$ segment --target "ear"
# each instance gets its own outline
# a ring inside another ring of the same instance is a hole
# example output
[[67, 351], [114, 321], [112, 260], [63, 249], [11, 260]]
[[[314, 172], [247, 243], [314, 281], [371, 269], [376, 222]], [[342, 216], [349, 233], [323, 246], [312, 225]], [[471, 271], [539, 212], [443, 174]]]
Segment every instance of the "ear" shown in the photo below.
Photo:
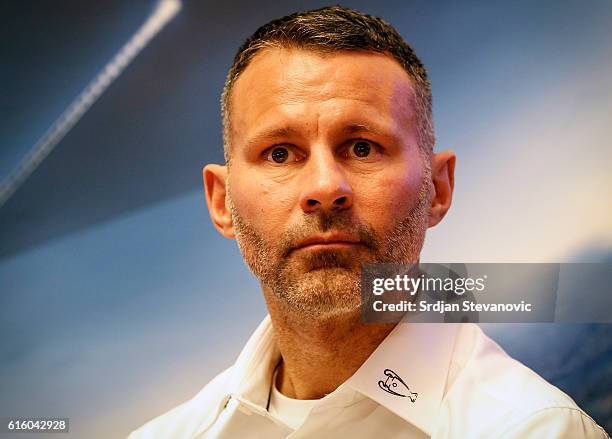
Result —
[[432, 154], [432, 180], [435, 193], [431, 203], [428, 228], [437, 225], [443, 219], [451, 205], [454, 186], [454, 173], [456, 156], [451, 150]]
[[211, 164], [203, 167], [203, 178], [207, 205], [212, 222], [219, 233], [228, 238], [235, 238], [233, 223], [230, 209], [227, 207], [226, 200], [227, 195], [226, 186], [227, 169], [226, 166]]

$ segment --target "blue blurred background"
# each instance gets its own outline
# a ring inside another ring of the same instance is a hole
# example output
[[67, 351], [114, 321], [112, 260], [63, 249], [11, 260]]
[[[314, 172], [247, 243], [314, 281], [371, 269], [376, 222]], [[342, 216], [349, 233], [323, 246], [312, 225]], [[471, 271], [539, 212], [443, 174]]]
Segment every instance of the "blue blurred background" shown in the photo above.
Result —
[[[266, 311], [257, 283], [244, 266], [234, 243], [218, 236], [209, 221], [201, 188], [201, 168], [205, 163], [223, 161], [218, 101], [224, 78], [238, 45], [262, 23], [290, 12], [324, 6], [324, 2], [186, 2], [181, 13], [144, 50], [0, 211], [0, 416], [70, 416], [72, 438], [124, 437], [129, 431], [192, 396], [219, 371], [230, 365]], [[610, 130], [612, 116], [612, 4], [609, 0], [529, 1], [506, 2], [349, 1], [342, 4], [385, 18], [400, 31], [428, 67], [433, 86], [437, 149], [452, 148], [458, 154], [455, 203], [445, 221], [428, 233], [422, 260], [429, 262], [543, 262], [612, 261], [612, 153]], [[155, 3], [151, 1], [7, 1], [0, 4], [0, 178], [5, 179], [40, 136], [144, 21]], [[602, 425], [612, 432], [612, 325], [488, 325], [481, 326], [507, 350], [570, 395]]]

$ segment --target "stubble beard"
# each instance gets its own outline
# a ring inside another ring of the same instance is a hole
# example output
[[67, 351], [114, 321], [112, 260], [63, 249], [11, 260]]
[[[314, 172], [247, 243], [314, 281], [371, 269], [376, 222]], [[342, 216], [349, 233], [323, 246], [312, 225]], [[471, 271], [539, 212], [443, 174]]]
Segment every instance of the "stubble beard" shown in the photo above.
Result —
[[[405, 217], [399, 219], [389, 232], [377, 234], [370, 225], [357, 221], [348, 210], [304, 214], [304, 223], [284, 233], [272, 244], [239, 214], [228, 192], [228, 202], [240, 251], [248, 267], [273, 294], [277, 302], [288, 311], [310, 318], [325, 319], [358, 312], [361, 304], [361, 266], [368, 263], [392, 263], [409, 264], [417, 262], [422, 248], [427, 228], [431, 186], [430, 176], [427, 172], [418, 191], [416, 202]], [[361, 243], [356, 250], [325, 250], [295, 255], [295, 247], [299, 241], [314, 234], [323, 233], [329, 230], [345, 232], [358, 237]]]

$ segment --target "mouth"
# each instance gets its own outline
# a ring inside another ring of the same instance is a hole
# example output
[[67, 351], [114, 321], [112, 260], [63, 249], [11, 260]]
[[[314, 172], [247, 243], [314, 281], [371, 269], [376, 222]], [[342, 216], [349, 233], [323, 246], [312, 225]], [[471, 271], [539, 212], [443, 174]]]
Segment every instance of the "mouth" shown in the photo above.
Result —
[[325, 250], [337, 250], [350, 249], [361, 245], [361, 241], [359, 239], [347, 234], [334, 233], [323, 235], [318, 235], [309, 237], [301, 241], [293, 250], [306, 250], [310, 251]]

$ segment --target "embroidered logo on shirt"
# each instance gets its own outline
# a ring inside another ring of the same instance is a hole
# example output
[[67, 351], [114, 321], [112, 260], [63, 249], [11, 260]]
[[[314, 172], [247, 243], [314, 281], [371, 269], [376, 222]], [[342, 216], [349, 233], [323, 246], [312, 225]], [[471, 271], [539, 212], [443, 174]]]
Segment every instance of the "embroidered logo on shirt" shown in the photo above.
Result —
[[383, 374], [387, 377], [384, 381], [382, 380], [378, 381], [378, 384], [381, 389], [393, 395], [401, 397], [408, 397], [413, 404], [417, 400], [418, 393], [412, 392], [408, 386], [401, 378], [397, 373], [390, 369], [385, 369]]

